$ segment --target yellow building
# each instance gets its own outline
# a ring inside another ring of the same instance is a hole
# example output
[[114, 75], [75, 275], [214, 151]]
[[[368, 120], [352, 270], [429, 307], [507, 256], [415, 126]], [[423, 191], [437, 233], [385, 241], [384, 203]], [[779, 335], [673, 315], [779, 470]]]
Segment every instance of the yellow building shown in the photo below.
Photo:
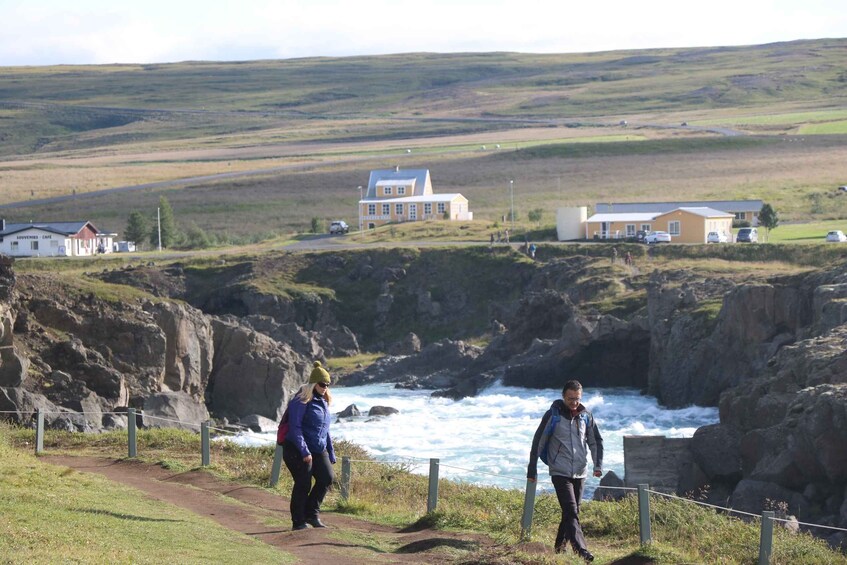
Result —
[[397, 166], [395, 169], [371, 171], [367, 191], [359, 202], [359, 212], [360, 228], [372, 229], [378, 226], [393, 222], [417, 221], [430, 219], [473, 220], [473, 213], [469, 211], [468, 199], [458, 193], [434, 194], [428, 169], [415, 169], [401, 170]]
[[618, 239], [635, 238], [638, 231], [667, 231], [671, 236], [673, 242], [684, 243], [705, 243], [707, 234], [712, 231], [726, 234], [729, 241], [732, 241], [731, 231], [734, 214], [706, 207], [681, 207], [664, 213], [654, 212], [624, 212], [618, 213], [610, 212], [594, 214], [585, 221], [585, 239]]

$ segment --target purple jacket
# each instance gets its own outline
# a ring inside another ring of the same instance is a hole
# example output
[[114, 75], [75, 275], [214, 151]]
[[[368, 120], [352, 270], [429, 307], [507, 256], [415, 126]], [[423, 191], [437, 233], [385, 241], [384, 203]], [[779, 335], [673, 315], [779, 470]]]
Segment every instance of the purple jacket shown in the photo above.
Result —
[[289, 429], [285, 439], [294, 444], [299, 450], [303, 457], [322, 454], [325, 449], [328, 453], [330, 462], [334, 464], [336, 460], [329, 430], [332, 416], [326, 402], [323, 397], [315, 395], [310, 403], [304, 404], [298, 398], [294, 397], [289, 401]]

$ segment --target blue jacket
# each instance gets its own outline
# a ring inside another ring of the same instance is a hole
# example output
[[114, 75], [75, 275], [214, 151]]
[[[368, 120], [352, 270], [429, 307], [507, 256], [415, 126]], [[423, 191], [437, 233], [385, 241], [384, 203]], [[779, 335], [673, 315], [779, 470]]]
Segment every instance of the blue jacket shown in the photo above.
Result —
[[295, 396], [289, 402], [288, 408], [289, 428], [285, 439], [295, 445], [304, 457], [310, 454], [318, 455], [327, 450], [331, 464], [336, 462], [335, 456], [329, 430], [332, 415], [326, 402], [323, 397], [315, 395], [309, 403], [305, 404]]

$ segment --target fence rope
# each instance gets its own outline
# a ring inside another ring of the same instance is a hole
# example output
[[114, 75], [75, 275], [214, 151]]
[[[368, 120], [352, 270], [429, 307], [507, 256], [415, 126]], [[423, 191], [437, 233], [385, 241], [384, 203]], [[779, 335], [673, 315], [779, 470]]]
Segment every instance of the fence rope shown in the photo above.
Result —
[[[659, 491], [647, 489], [647, 493], [715, 509], [759, 519], [761, 515], [724, 507], [677, 496]], [[373, 464], [422, 466], [427, 463], [428, 459], [420, 458], [411, 458], [406, 461], [386, 461], [350, 459], [351, 462]], [[524, 481], [511, 476], [464, 468], [448, 464], [440, 463], [440, 466], [457, 470], [516, 481]], [[837, 531], [847, 532], [847, 528], [843, 528], [772, 517], [773, 521], [800, 525], [812, 528], [820, 528]], [[254, 432], [248, 429], [237, 432], [214, 427], [208, 429], [224, 434], [237, 435], [251, 435], [266, 440], [266, 435], [273, 432]], [[151, 419], [171, 422], [190, 427], [200, 429], [202, 425], [189, 423], [174, 419], [150, 415], [140, 410], [136, 414]], [[40, 412], [45, 415], [76, 415], [85, 416], [86, 412], [69, 411], [54, 411]], [[632, 491], [639, 490], [634, 487], [626, 487], [598, 485], [594, 490], [601, 489]], [[0, 411], [0, 414], [38, 414], [34, 411], [18, 412], [20, 411]], [[128, 412], [99, 412], [100, 415], [124, 415], [128, 416]], [[421, 463], [414, 463], [415, 459]]]

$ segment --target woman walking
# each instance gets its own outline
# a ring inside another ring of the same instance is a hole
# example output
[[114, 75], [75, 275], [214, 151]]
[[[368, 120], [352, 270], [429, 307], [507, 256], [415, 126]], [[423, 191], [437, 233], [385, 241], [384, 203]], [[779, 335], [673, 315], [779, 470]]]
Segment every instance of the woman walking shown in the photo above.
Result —
[[331, 418], [329, 407], [331, 400], [329, 386], [331, 381], [329, 373], [321, 365], [320, 361], [315, 361], [308, 383], [303, 385], [289, 402], [287, 410], [289, 427], [283, 443], [283, 459], [294, 480], [290, 505], [290, 511], [294, 530], [301, 530], [310, 527], [320, 528], [327, 527], [320, 521], [320, 507], [328, 490], [335, 478], [332, 466], [336, 461], [329, 429]]
[[556, 400], [542, 418], [533, 439], [527, 474], [528, 479], [535, 481], [537, 477], [536, 465], [539, 457], [547, 464], [562, 512], [554, 547], [557, 553], [565, 552], [569, 543], [575, 552], [587, 562], [593, 561], [594, 557], [588, 550], [578, 517], [584, 482], [588, 474], [588, 454], [590, 453], [594, 466], [593, 475], [599, 478], [602, 474], [603, 441], [592, 414], [581, 404], [582, 386], [577, 380], [571, 380], [566, 383], [562, 391], [562, 399]]

